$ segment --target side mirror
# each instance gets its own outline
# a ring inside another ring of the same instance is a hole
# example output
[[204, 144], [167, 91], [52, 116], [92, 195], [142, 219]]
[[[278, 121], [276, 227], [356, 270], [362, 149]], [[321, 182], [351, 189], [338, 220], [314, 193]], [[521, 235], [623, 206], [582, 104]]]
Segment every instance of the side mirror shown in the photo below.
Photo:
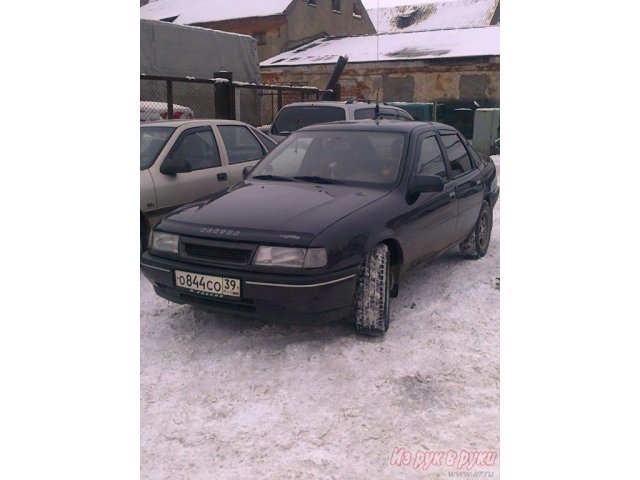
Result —
[[245, 166], [242, 172], [243, 179], [246, 179], [253, 169], [255, 167], [249, 166]]
[[163, 164], [160, 169], [160, 172], [167, 175], [174, 175], [180, 173], [187, 173], [192, 171], [192, 167], [187, 161], [179, 159], [171, 158], [167, 158]]
[[413, 194], [416, 193], [441, 192], [444, 190], [444, 181], [441, 176], [435, 175], [419, 175], [419, 174], [414, 177], [413, 183], [409, 189], [409, 193]]

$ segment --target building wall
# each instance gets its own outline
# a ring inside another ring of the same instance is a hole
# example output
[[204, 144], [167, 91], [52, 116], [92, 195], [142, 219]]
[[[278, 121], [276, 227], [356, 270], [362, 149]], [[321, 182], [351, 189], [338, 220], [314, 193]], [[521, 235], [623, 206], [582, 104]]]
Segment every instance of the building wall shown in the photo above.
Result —
[[265, 33], [266, 44], [258, 40], [258, 57], [260, 61], [270, 58], [284, 51], [289, 38], [288, 25], [286, 15], [275, 15], [268, 17], [257, 17], [236, 19], [214, 22], [210, 22], [195, 24], [200, 27], [255, 36], [259, 33]]
[[[316, 0], [316, 6], [310, 6], [308, 0], [294, 0], [289, 8], [287, 17], [288, 29], [288, 40], [282, 51], [286, 51], [302, 45], [316, 38], [327, 36], [345, 36], [367, 34], [375, 34], [376, 30], [360, 0], [340, 0], [341, 7], [340, 14], [332, 11], [332, 0]], [[354, 9], [360, 13], [360, 18], [353, 16]]]
[[[260, 61], [270, 58], [278, 54], [304, 44], [319, 37], [328, 36], [343, 36], [375, 33], [375, 28], [370, 20], [366, 11], [360, 0], [341, 0], [341, 13], [334, 13], [331, 8], [331, 0], [316, 0], [316, 7], [310, 6], [307, 0], [293, 0], [285, 15], [275, 15], [267, 17], [260, 17], [244, 18], [194, 24], [195, 26], [255, 36], [259, 33], [264, 33], [266, 38], [266, 45], [258, 41], [258, 55]], [[353, 15], [354, 3], [362, 18], [357, 18]]]
[[[500, 70], [499, 56], [486, 58], [439, 60], [434, 62], [422, 60], [348, 64], [340, 79], [341, 99], [358, 98], [375, 99], [376, 95], [382, 101], [430, 102], [434, 100], [475, 100], [494, 105], [499, 104], [500, 94]], [[286, 66], [261, 67], [261, 78], [264, 83], [317, 86], [324, 89], [334, 68], [333, 64], [328, 65]]]

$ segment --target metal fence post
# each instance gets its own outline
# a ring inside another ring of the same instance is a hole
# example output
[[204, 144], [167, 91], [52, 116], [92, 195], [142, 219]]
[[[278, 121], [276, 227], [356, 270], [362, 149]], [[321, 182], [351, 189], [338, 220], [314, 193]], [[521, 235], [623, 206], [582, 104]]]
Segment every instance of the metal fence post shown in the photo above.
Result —
[[283, 99], [282, 94], [282, 90], [278, 89], [277, 92], [277, 106], [278, 112], [282, 109], [282, 105]]
[[173, 105], [174, 105], [173, 99], [172, 82], [171, 80], [167, 80], [166, 83], [166, 89], [167, 105], [168, 119], [173, 119], [174, 117]]
[[226, 79], [229, 82], [216, 83], [214, 96], [215, 100], [215, 118], [224, 119], [235, 119], [235, 90], [232, 83], [233, 79], [233, 72], [223, 71], [218, 72], [214, 72], [214, 78]]

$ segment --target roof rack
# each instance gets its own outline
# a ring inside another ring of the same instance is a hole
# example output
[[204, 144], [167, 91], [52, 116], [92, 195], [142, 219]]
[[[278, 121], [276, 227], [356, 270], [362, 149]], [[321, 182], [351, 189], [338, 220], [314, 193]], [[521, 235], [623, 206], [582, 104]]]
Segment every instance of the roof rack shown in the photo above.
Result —
[[[377, 103], [375, 99], [354, 98], [345, 101], [345, 104], [352, 104], [356, 102], [360, 102], [369, 104], [373, 103]], [[380, 104], [385, 105], [390, 105], [386, 102], [380, 101], [377, 102]]]

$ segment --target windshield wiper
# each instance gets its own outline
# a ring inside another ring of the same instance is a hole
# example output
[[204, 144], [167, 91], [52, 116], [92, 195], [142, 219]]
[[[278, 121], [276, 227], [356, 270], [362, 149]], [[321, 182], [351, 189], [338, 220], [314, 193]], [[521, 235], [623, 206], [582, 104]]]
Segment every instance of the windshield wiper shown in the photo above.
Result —
[[331, 184], [343, 184], [344, 182], [339, 180], [318, 176], [295, 176], [292, 178], [299, 180], [316, 183]]
[[256, 179], [263, 180], [284, 181], [291, 182], [294, 180], [289, 177], [279, 176], [277, 175], [266, 174], [262, 175], [258, 175], [250, 177]]

